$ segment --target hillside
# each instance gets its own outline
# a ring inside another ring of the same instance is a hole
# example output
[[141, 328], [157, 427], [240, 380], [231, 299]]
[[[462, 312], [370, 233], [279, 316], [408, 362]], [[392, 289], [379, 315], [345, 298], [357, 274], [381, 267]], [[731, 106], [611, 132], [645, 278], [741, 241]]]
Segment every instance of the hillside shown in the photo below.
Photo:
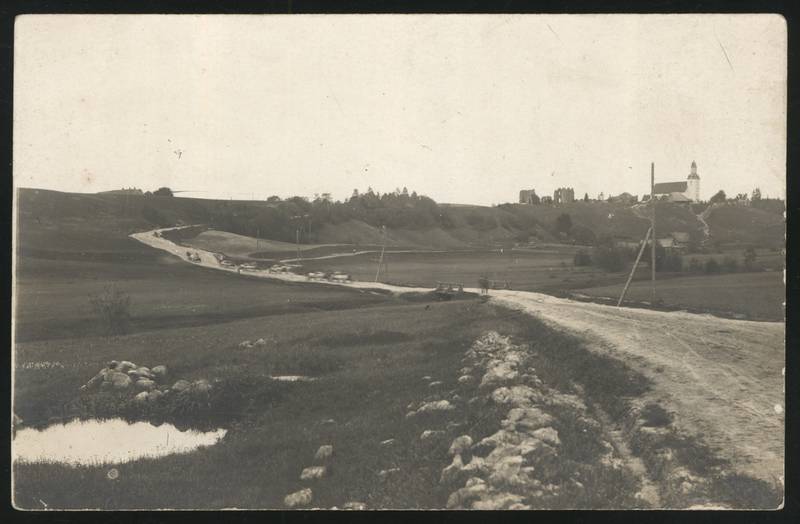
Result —
[[[372, 207], [352, 211], [343, 203], [311, 203], [294, 198], [277, 204], [258, 201], [234, 201], [155, 196], [65, 193], [36, 189], [20, 189], [18, 193], [19, 213], [19, 250], [40, 256], [53, 252], [75, 251], [118, 252], [133, 249], [127, 236], [132, 232], [173, 225], [204, 224], [228, 235], [207, 231], [197, 240], [210, 249], [223, 244], [244, 256], [260, 251], [283, 252], [295, 250], [295, 229], [300, 228], [302, 249], [313, 249], [323, 245], [376, 246], [383, 242], [382, 229], [367, 221], [384, 220], [391, 225], [386, 228], [386, 244], [392, 247], [414, 249], [461, 249], [506, 246], [527, 241], [591, 244], [598, 236], [641, 238], [649, 224], [643, 211], [605, 202], [576, 202], [557, 206], [506, 204], [494, 207], [442, 204], [420, 197], [418, 207], [382, 208], [380, 201]], [[784, 220], [782, 215], [749, 207], [721, 205], [711, 211], [707, 220], [714, 243], [752, 244], [764, 247], [781, 247], [784, 242]], [[703, 239], [702, 225], [690, 208], [663, 203], [656, 209], [660, 232], [687, 231], [695, 242]], [[557, 233], [556, 221], [563, 213], [570, 216], [571, 227], [568, 234]], [[297, 224], [286, 219], [292, 213], [299, 213], [306, 209], [309, 223]], [[363, 218], [347, 218], [347, 213]], [[262, 240], [255, 242], [256, 232]]]

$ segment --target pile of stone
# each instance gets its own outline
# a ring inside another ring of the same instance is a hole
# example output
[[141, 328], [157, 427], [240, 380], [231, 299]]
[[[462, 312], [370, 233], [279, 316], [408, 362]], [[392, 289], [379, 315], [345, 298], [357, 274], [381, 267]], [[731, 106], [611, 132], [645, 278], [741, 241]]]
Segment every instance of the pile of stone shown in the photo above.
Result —
[[490, 331], [474, 343], [465, 356], [458, 383], [462, 385], [479, 384], [479, 396], [472, 399], [470, 403], [489, 400], [502, 410], [507, 410], [498, 430], [493, 434], [475, 443], [469, 435], [462, 435], [453, 440], [449, 450], [452, 460], [451, 464], [443, 469], [439, 483], [456, 488], [450, 495], [447, 505], [448, 509], [531, 509], [531, 503], [534, 499], [540, 508], [547, 499], [558, 496], [561, 487], [538, 477], [538, 473], [559, 460], [560, 437], [553, 425], [557, 420], [546, 410], [553, 406], [568, 407], [582, 412], [587, 409], [578, 396], [561, 394], [545, 386], [535, 374], [533, 368], [525, 365], [530, 349], [512, 344], [509, 338]]
[[155, 401], [170, 393], [180, 393], [197, 394], [208, 393], [212, 388], [211, 383], [204, 379], [194, 381], [178, 380], [170, 386], [168, 382], [168, 371], [165, 365], [158, 365], [151, 368], [144, 366], [138, 366], [132, 362], [124, 360], [120, 361], [112, 360], [81, 388], [81, 391], [112, 391], [131, 394], [136, 401], [147, 402]]

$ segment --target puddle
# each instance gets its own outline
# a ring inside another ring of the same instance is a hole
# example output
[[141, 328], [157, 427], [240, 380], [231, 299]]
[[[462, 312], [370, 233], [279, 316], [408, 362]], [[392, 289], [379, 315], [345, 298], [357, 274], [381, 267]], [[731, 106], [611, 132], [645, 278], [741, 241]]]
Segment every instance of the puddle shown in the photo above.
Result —
[[63, 424], [52, 425], [42, 430], [24, 428], [17, 431], [12, 443], [12, 455], [18, 462], [53, 462], [74, 465], [91, 465], [118, 464], [142, 458], [156, 458], [174, 454], [188, 453], [198, 448], [214, 445], [226, 434], [225, 428], [209, 432], [180, 431], [174, 426], [166, 423], [156, 426], [146, 422], [129, 423], [121, 419], [105, 420], [78, 420]]

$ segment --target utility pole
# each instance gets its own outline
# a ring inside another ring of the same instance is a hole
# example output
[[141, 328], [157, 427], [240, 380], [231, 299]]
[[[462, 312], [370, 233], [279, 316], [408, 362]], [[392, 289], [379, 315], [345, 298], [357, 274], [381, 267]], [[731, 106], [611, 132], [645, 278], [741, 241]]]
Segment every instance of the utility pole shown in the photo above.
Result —
[[637, 256], [633, 266], [621, 294], [616, 307], [620, 307], [623, 301], [629, 287], [642, 255], [646, 248], [648, 239], [653, 228], [649, 228], [643, 240]]
[[656, 286], [655, 282], [656, 278], [656, 245], [657, 239], [655, 223], [656, 211], [656, 203], [654, 189], [654, 163], [651, 161], [651, 202], [652, 206], [651, 217], [651, 283], [652, 287], [651, 296], [651, 306], [655, 306], [656, 294]]
[[260, 228], [257, 228], [257, 238], [256, 236], [257, 243], [256, 241], [257, 247], [257, 252], [260, 248]]
[[300, 237], [300, 229], [298, 226], [296, 229], [296, 239], [297, 259], [299, 261], [301, 261], [300, 246], [300, 241], [299, 243]]
[[386, 241], [386, 230], [385, 225], [382, 228], [382, 247], [379, 259], [375, 278], [375, 282], [378, 282], [381, 266], [383, 264], [384, 256]]

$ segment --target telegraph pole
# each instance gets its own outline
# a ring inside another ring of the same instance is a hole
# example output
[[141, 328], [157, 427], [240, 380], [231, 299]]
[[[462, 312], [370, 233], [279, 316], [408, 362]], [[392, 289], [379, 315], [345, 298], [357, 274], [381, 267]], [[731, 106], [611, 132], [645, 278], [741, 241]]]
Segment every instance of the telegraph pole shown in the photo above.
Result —
[[654, 163], [651, 161], [651, 202], [652, 206], [651, 217], [651, 283], [652, 287], [651, 294], [651, 306], [655, 306], [656, 294], [656, 289], [655, 285], [656, 275], [656, 245], [657, 239], [655, 223], [656, 209], [656, 205], [654, 189]]
[[386, 230], [385, 225], [382, 228], [382, 247], [379, 259], [375, 278], [375, 282], [378, 282], [380, 272], [382, 263], [383, 265], [386, 240]]

